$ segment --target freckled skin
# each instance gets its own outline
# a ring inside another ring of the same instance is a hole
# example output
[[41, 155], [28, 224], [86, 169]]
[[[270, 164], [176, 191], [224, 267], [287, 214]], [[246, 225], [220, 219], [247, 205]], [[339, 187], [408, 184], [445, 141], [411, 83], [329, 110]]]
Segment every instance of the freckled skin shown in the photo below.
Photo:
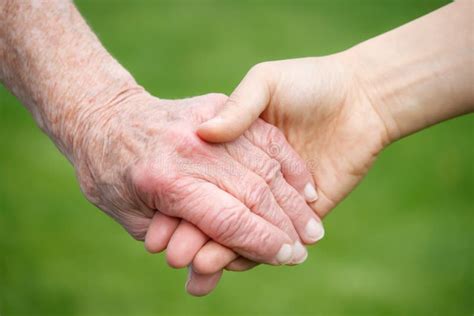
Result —
[[[291, 185], [285, 181], [283, 172], [275, 172], [264, 175], [241, 158], [247, 153], [235, 147], [243, 146], [239, 142], [217, 145], [204, 142], [195, 133], [197, 126], [214, 115], [228, 97], [214, 94], [183, 100], [162, 100], [148, 94], [133, 78], [102, 46], [70, 1], [57, 0], [39, 1], [0, 1], [0, 81], [18, 97], [31, 113], [41, 129], [50, 136], [58, 148], [74, 166], [81, 189], [90, 201], [116, 220], [136, 239], [143, 240], [153, 216], [157, 210], [171, 217], [179, 217], [195, 225], [209, 237], [254, 260], [277, 265], [276, 256], [283, 244], [292, 244], [300, 238], [302, 222], [316, 217]], [[261, 150], [275, 140], [267, 137], [275, 128], [260, 121], [260, 126], [252, 129], [253, 142], [248, 139], [247, 150]], [[293, 196], [291, 205], [280, 203], [279, 195]], [[262, 153], [258, 165], [266, 166], [272, 158]], [[275, 143], [289, 153], [290, 148], [282, 137]], [[310, 179], [308, 170], [301, 170], [293, 176]], [[292, 155], [293, 164], [304, 165], [298, 156]], [[279, 182], [271, 190], [268, 186], [272, 179]], [[305, 216], [293, 216], [294, 209]]]

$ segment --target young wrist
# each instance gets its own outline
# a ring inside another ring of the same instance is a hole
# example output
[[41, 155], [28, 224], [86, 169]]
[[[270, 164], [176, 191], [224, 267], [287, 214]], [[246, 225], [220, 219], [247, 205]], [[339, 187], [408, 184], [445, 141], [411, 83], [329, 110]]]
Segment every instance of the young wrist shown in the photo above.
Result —
[[474, 72], [472, 53], [472, 31], [467, 27], [470, 22], [469, 5], [472, 9], [472, 2], [456, 2], [403, 26], [362, 43], [345, 52], [350, 60], [360, 86], [364, 90], [386, 127], [390, 140], [393, 141], [437, 123], [470, 112], [474, 111], [474, 91], [472, 87]]
[[[377, 114], [383, 124], [387, 142], [391, 143], [403, 137], [405, 132], [400, 126], [397, 118], [392, 109], [396, 107], [401, 98], [397, 95], [398, 89], [395, 85], [404, 81], [403, 72], [397, 74], [397, 71], [388, 69], [374, 57], [373, 59], [370, 52], [368, 53], [366, 48], [362, 45], [358, 45], [349, 49], [343, 53], [346, 62], [351, 68], [354, 84], [358, 90], [370, 104], [373, 109]], [[417, 102], [413, 100], [411, 102], [414, 106]]]

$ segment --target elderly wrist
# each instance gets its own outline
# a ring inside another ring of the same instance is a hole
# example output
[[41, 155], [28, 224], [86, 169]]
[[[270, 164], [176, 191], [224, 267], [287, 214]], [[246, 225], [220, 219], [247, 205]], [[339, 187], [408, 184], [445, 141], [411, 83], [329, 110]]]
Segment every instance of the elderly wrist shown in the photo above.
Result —
[[136, 162], [135, 152], [140, 145], [130, 141], [130, 126], [134, 125], [133, 120], [137, 113], [142, 113], [141, 105], [149, 103], [153, 98], [140, 87], [135, 84], [110, 95], [109, 102], [88, 107], [81, 110], [78, 118], [73, 125], [72, 131], [77, 130], [74, 136], [70, 137], [68, 145], [70, 156], [68, 156], [75, 169], [82, 191], [91, 202], [103, 209], [100, 205], [102, 197], [97, 192], [98, 183], [118, 185], [126, 183], [128, 167]]
[[100, 94], [88, 95], [84, 93], [82, 97], [77, 98], [75, 103], [69, 105], [65, 108], [59, 109], [60, 114], [58, 114], [57, 122], [50, 122], [48, 134], [50, 134], [57, 145], [73, 164], [82, 159], [84, 155], [89, 155], [88, 150], [92, 143], [100, 141], [104, 142], [106, 138], [110, 136], [111, 125], [114, 118], [124, 110], [127, 103], [127, 100], [138, 94], [143, 94], [145, 91], [132, 80], [117, 79], [115, 83], [101, 89]]

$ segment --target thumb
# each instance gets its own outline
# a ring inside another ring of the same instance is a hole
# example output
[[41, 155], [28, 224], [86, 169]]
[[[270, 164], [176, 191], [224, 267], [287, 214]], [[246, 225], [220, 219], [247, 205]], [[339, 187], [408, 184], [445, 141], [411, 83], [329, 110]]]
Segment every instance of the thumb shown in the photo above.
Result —
[[250, 127], [252, 123], [256, 120], [269, 104], [275, 80], [273, 72], [270, 68], [269, 63], [262, 63], [255, 66], [250, 70], [231, 95], [223, 107], [214, 118], [202, 124], [198, 127], [197, 133], [203, 139], [210, 142], [225, 142], [234, 140]]

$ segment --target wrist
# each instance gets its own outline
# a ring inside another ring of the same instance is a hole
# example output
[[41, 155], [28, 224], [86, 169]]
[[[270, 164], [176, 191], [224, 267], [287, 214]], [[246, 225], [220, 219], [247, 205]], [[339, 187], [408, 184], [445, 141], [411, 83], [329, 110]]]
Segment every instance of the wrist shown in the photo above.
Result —
[[391, 142], [444, 120], [474, 111], [474, 91], [471, 86], [474, 75], [474, 61], [472, 57], [472, 31], [468, 26], [471, 20], [469, 10], [472, 3], [467, 2], [463, 3], [456, 2], [410, 23], [360, 44], [350, 49], [345, 53], [349, 58], [360, 86], [364, 90], [386, 127]]
[[155, 105], [158, 99], [150, 96], [142, 87], [135, 85], [130, 85], [116, 91], [109, 90], [100, 97], [109, 100], [104, 103], [81, 107], [76, 116], [71, 121], [69, 132], [61, 134], [60, 142], [67, 148], [66, 155], [75, 169], [82, 190], [89, 200], [97, 205], [101, 197], [96, 195], [96, 190], [98, 183], [127, 183], [127, 172], [130, 166], [136, 162], [136, 152], [140, 149], [141, 143], [136, 141], [135, 136], [140, 139], [144, 136], [129, 132], [139, 130], [142, 121], [138, 116], [147, 116], [146, 108], [151, 104]]
[[399, 69], [402, 66], [390, 67], [372, 56], [372, 52], [362, 45], [357, 45], [344, 52], [346, 64], [350, 65], [352, 71], [354, 84], [356, 88], [368, 101], [373, 109], [377, 114], [383, 124], [387, 142], [389, 144], [405, 136], [407, 132], [400, 124], [399, 118], [393, 109], [399, 109], [405, 105], [410, 104], [411, 111], [418, 111], [419, 107], [419, 102], [415, 99], [407, 100], [408, 97], [403, 97], [400, 92], [409, 75]]
[[143, 88], [138, 85], [135, 82], [118, 80], [113, 84], [103, 88], [99, 94], [89, 97], [78, 98], [77, 103], [59, 111], [58, 119], [62, 124], [57, 124], [49, 122], [45, 129], [59, 148], [68, 158], [74, 165], [79, 161], [83, 160], [85, 156], [90, 156], [89, 147], [93, 144], [99, 142], [105, 142], [106, 138], [110, 136], [113, 122], [118, 121], [125, 110], [129, 107], [129, 100], [139, 95], [146, 94]]

